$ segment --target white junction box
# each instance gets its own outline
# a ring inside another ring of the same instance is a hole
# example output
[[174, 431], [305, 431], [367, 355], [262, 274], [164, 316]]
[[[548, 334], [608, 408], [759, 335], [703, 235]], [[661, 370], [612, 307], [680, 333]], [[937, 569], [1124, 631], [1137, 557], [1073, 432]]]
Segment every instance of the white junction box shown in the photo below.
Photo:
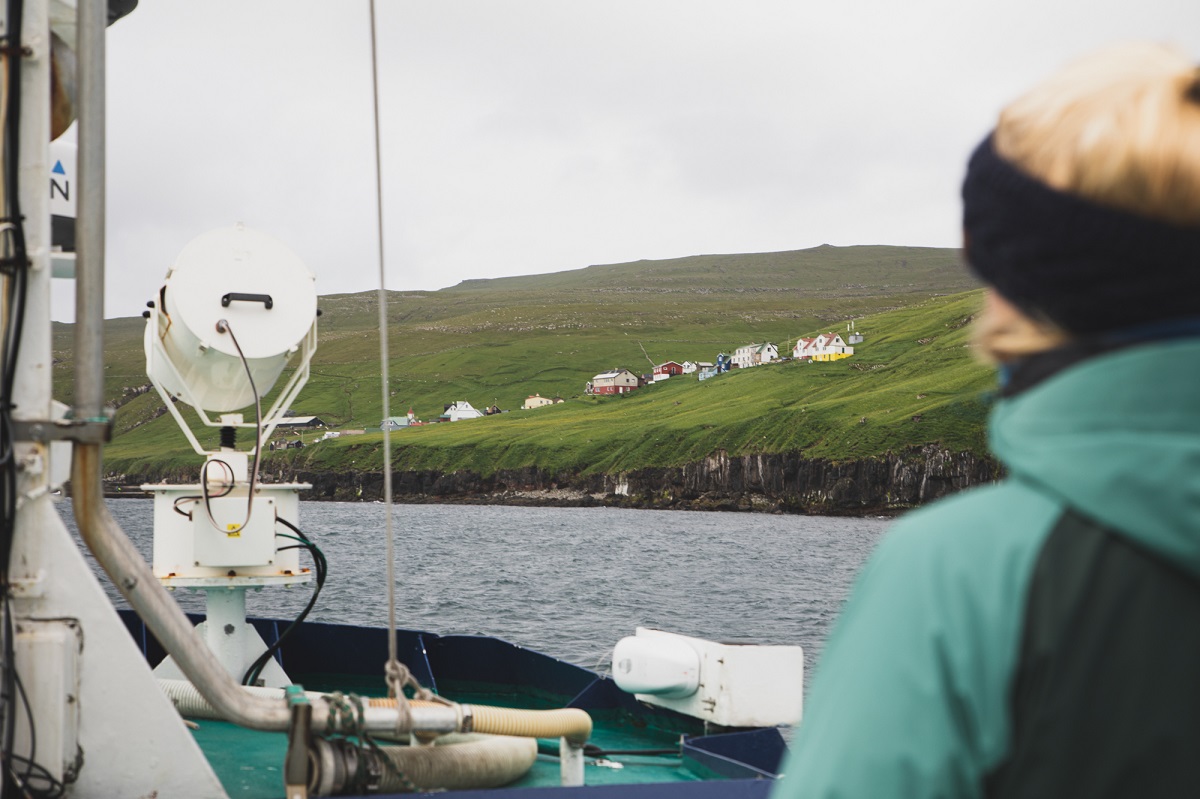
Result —
[[33, 757], [56, 781], [68, 783], [74, 780], [82, 763], [83, 754], [79, 747], [80, 705], [80, 685], [79, 662], [83, 645], [82, 628], [76, 619], [39, 619], [18, 618], [16, 622], [15, 663], [36, 729], [35, 739], [25, 712], [16, 712], [16, 739], [13, 752], [22, 757]]
[[248, 486], [240, 484], [227, 495], [208, 499], [207, 509], [199, 485], [149, 485], [142, 488], [154, 493], [155, 529], [153, 567], [156, 576], [168, 584], [200, 579], [239, 577], [284, 579], [301, 574], [298, 549], [291, 546], [297, 542], [284, 536], [295, 536], [292, 531], [276, 521], [282, 519], [296, 525], [299, 515], [299, 491], [311, 487], [306, 484], [257, 484], [253, 502], [249, 504]]
[[727, 644], [639, 627], [635, 635], [621, 640], [614, 648], [612, 670], [617, 685], [645, 703], [669, 709], [722, 726], [751, 727], [799, 723], [802, 712], [804, 650], [798, 646], [771, 646]]

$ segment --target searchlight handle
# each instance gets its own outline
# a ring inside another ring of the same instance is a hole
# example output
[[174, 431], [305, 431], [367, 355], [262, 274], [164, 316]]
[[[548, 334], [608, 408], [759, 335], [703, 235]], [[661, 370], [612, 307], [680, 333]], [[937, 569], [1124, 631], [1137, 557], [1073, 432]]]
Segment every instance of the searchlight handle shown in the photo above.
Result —
[[231, 292], [222, 296], [221, 301], [222, 307], [229, 307], [232, 301], [261, 302], [268, 311], [273, 308], [273, 300], [271, 296], [267, 294], [258, 294]]

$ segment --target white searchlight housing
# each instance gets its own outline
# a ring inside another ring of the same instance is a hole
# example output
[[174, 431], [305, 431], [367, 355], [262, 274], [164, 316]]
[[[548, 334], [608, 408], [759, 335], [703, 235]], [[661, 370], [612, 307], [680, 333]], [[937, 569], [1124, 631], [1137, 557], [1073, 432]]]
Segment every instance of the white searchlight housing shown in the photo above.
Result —
[[317, 298], [314, 276], [295, 253], [277, 239], [239, 224], [201, 234], [186, 245], [177, 258], [151, 306], [144, 340], [148, 376], [197, 452], [207, 454], [175, 406], [177, 399], [195, 408], [204, 424], [211, 427], [257, 427], [229, 415], [213, 422], [205, 412], [227, 413], [251, 406], [270, 391], [291, 359], [300, 355], [293, 374], [269, 411], [261, 416], [257, 448], [271, 433], [286, 409], [307, 380], [316, 337]]
[[[164, 586], [206, 592], [206, 620], [196, 629], [231, 676], [278, 688], [291, 682], [255, 628], [246, 621], [246, 591], [271, 586], [291, 586], [312, 582], [315, 573], [301, 566], [297, 549], [290, 541], [307, 542], [299, 527], [299, 493], [312, 486], [299, 483], [263, 484], [257, 478], [264, 444], [307, 380], [316, 346], [317, 299], [314, 276], [294, 252], [274, 238], [240, 224], [199, 235], [184, 247], [149, 307], [144, 342], [148, 377], [197, 453], [206, 456], [197, 484], [154, 484], [141, 486], [154, 495], [154, 536], [153, 572]], [[219, 449], [205, 450], [180, 411], [179, 404], [191, 405], [205, 426], [221, 428]], [[293, 371], [269, 410], [263, 413], [262, 401], [290, 364]], [[183, 679], [178, 667], [169, 656], [155, 668], [160, 678]], [[248, 452], [237, 448], [236, 428], [253, 429], [253, 443]], [[253, 408], [253, 422], [244, 422], [238, 409]], [[214, 422], [206, 412], [221, 414]]]

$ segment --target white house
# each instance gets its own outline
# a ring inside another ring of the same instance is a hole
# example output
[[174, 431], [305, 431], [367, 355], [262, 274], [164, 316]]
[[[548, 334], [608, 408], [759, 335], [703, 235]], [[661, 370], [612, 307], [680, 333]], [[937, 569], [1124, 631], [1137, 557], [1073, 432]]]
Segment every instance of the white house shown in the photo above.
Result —
[[457, 401], [444, 406], [445, 410], [440, 419], [453, 422], [465, 419], [478, 418], [484, 416], [483, 412], [476, 409], [466, 401]]
[[689, 374], [694, 373], [699, 369], [696, 363], [689, 361], [685, 361], [682, 365], [682, 374]]
[[759, 344], [753, 343], [736, 349], [732, 359], [732, 364], [738, 368], [746, 368], [768, 363], [779, 358], [778, 349], [776, 345], [769, 343]]
[[793, 350], [793, 357], [799, 360], [822, 361], [831, 361], [838, 360], [852, 356], [854, 352], [853, 347], [847, 345], [840, 335], [836, 333], [825, 333], [813, 338], [799, 338]]
[[639, 385], [638, 376], [629, 371], [624, 369], [615, 369], [594, 376], [585, 389], [585, 393], [599, 395], [627, 393], [637, 389]]

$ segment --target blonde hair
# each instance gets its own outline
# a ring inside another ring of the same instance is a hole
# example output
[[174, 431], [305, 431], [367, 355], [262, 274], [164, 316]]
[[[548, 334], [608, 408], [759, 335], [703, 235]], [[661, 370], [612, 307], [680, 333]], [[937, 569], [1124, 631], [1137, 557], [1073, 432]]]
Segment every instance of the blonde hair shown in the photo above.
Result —
[[[1200, 69], [1180, 51], [1160, 44], [1133, 43], [1108, 48], [1074, 62], [1009, 105], [1002, 112], [993, 135], [993, 146], [999, 155], [1023, 171], [1054, 188], [1099, 204], [1185, 227], [1200, 227]], [[1047, 320], [1036, 320], [1022, 314], [983, 313], [976, 327], [974, 339], [989, 359], [1004, 361], [1050, 349], [1069, 341], [1070, 335]]]
[[1073, 63], [1008, 106], [1001, 114], [993, 138], [997, 153], [1029, 174], [1056, 189], [1135, 214], [1188, 227], [1200, 225], [1200, 69], [1178, 49], [1147, 43], [1137, 43], [1108, 48]]

